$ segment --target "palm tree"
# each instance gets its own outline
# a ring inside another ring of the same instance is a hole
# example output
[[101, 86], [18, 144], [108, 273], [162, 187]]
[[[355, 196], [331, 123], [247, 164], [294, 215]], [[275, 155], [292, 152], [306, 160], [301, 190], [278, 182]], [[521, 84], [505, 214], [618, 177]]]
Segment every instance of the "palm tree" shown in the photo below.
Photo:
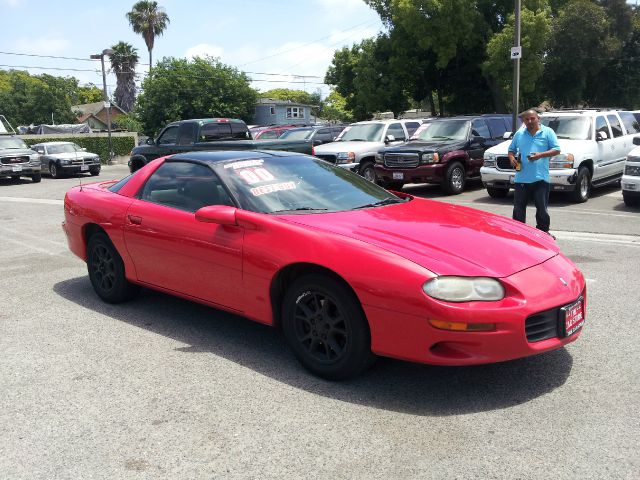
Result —
[[152, 51], [154, 44], [155, 37], [161, 35], [166, 28], [170, 20], [163, 7], [159, 7], [156, 1], [141, 0], [134, 4], [131, 11], [126, 14], [128, 20], [134, 32], [142, 35], [147, 46], [149, 54], [149, 64], [151, 70], [152, 62]]
[[116, 104], [126, 112], [131, 112], [135, 101], [136, 88], [135, 79], [135, 70], [139, 60], [136, 48], [125, 42], [121, 41], [111, 47], [113, 53], [109, 55], [112, 68], [117, 78], [117, 86], [114, 95]]

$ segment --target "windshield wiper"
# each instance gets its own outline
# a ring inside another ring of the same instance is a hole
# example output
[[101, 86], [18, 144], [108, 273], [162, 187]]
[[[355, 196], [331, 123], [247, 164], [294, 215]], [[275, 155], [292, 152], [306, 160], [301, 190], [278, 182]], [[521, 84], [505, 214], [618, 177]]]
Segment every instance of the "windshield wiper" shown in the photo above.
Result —
[[292, 212], [299, 211], [325, 211], [328, 209], [326, 208], [303, 207], [297, 207], [299, 208], [277, 210], [269, 213], [273, 213]]
[[359, 206], [353, 208], [353, 210], [359, 209], [370, 208], [374, 207], [387, 205], [399, 203], [402, 203], [406, 201], [405, 199], [393, 198], [387, 198], [376, 202]]

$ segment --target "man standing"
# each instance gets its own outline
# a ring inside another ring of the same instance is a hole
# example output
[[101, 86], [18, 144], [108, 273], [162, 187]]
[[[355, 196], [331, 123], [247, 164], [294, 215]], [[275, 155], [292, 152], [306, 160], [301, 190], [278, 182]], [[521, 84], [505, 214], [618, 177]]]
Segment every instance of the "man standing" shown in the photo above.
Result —
[[550, 220], [548, 209], [548, 202], [550, 189], [549, 158], [559, 154], [560, 148], [555, 132], [551, 128], [541, 125], [538, 113], [531, 109], [521, 113], [520, 117], [525, 127], [520, 129], [516, 132], [508, 149], [508, 155], [512, 166], [516, 169], [513, 219], [526, 223], [526, 209], [529, 199], [533, 199], [536, 209], [536, 228], [549, 234]]

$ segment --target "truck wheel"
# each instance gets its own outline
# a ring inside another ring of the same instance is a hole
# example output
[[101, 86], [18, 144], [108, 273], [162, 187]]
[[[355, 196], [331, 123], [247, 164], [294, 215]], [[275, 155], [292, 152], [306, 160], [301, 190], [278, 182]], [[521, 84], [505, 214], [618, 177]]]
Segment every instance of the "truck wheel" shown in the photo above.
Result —
[[494, 187], [487, 187], [487, 191], [488, 195], [492, 198], [504, 198], [508, 195], [509, 191], [509, 189]]
[[460, 194], [464, 189], [466, 182], [466, 173], [463, 165], [459, 162], [453, 162], [448, 168], [445, 174], [445, 179], [442, 188], [446, 194]]
[[579, 203], [583, 203], [587, 201], [589, 197], [590, 193], [590, 175], [589, 170], [585, 167], [580, 167], [577, 175], [575, 187], [574, 191], [572, 193], [572, 198], [575, 202]]
[[20, 175], [12, 175], [11, 177], [11, 181], [13, 182], [17, 182], [20, 181]]
[[41, 182], [41, 173], [38, 173], [30, 175], [30, 177], [33, 183], [37, 183]]
[[632, 196], [623, 191], [622, 193], [624, 202], [626, 206], [632, 207], [636, 207], [640, 206], [640, 196]]
[[360, 167], [359, 172], [361, 176], [365, 178], [365, 179], [375, 183], [376, 179], [376, 177], [373, 163], [371, 162], [364, 162]]

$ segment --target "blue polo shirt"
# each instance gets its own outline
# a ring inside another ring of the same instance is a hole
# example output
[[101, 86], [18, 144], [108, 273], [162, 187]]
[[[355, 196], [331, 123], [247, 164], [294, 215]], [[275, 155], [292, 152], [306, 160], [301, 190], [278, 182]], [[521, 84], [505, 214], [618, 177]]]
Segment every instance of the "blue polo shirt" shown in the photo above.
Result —
[[527, 157], [529, 153], [535, 152], [536, 153], [551, 150], [561, 150], [555, 132], [550, 128], [540, 124], [540, 128], [533, 137], [526, 128], [521, 128], [515, 133], [511, 143], [509, 146], [508, 151], [516, 154], [521, 153], [522, 167], [521, 171], [517, 172], [514, 179], [515, 183], [530, 183], [541, 181], [550, 182], [549, 169], [549, 158], [547, 157], [533, 161], [529, 161]]

